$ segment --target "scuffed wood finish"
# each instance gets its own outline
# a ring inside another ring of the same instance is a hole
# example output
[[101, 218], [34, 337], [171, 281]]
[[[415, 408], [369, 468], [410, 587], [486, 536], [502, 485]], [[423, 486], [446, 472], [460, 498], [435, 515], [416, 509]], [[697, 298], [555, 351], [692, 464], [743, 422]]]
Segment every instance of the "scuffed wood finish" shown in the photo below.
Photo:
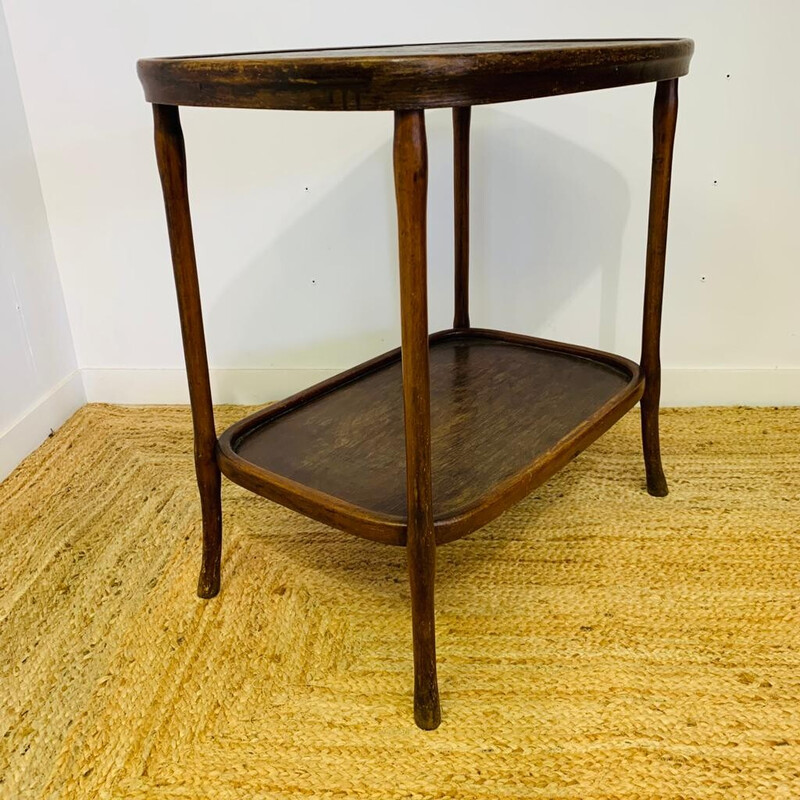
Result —
[[[498, 332], [473, 329], [435, 333], [429, 341], [433, 510], [437, 543], [452, 541], [480, 527], [548, 477], [554, 463], [563, 465], [638, 401], [642, 388], [638, 366], [624, 359], [583, 348]], [[306, 513], [328, 524], [382, 542], [405, 545], [407, 499], [403, 469], [405, 454], [400, 353], [397, 349], [379, 359], [242, 420], [221, 436], [220, 466], [231, 479], [284, 504]]]
[[661, 461], [659, 430], [659, 408], [661, 377], [660, 356], [660, 336], [672, 163], [678, 104], [678, 80], [659, 82], [656, 89], [653, 118], [653, 148], [647, 250], [641, 364], [645, 380], [645, 388], [641, 403], [641, 423], [648, 492], [655, 496], [667, 496], [668, 488]]
[[[667, 494], [659, 451], [658, 414], [660, 386], [659, 348], [671, 166], [677, 107], [677, 78], [687, 73], [694, 46], [688, 38], [464, 43], [237, 54], [141, 60], [137, 68], [148, 100], [154, 104], [156, 150], [164, 193], [193, 416], [196, 467], [203, 519], [203, 558], [197, 594], [212, 598], [219, 590], [221, 547], [220, 472], [239, 485], [321, 522], [372, 540], [406, 547], [410, 580], [414, 661], [414, 717], [419, 728], [434, 729], [441, 721], [436, 662], [434, 591], [437, 546], [458, 539], [484, 525], [558, 471], [641, 400], [643, 448], [650, 494]], [[394, 169], [398, 224], [402, 346], [242, 419], [216, 439], [186, 181], [185, 155], [178, 105], [317, 110], [392, 110], [394, 114]], [[622, 357], [587, 348], [471, 326], [469, 311], [469, 202], [471, 106], [657, 81], [641, 367]], [[433, 107], [453, 107], [454, 179], [454, 328], [428, 335], [426, 225], [428, 170], [424, 110]]]
[[411, 592], [414, 668], [414, 716], [418, 727], [428, 730], [437, 728], [441, 719], [436, 666], [434, 596], [436, 545], [434, 529], [431, 459], [430, 371], [429, 364], [427, 289], [427, 250], [426, 227], [428, 167], [424, 111], [395, 111], [394, 148], [394, 170], [398, 225], [401, 320], [401, 354], [406, 474], [407, 526], [406, 548]]
[[222, 527], [221, 510], [221, 479], [215, 453], [217, 444], [201, 306], [187, 188], [185, 149], [178, 108], [174, 106], [153, 105], [155, 145], [164, 198], [188, 379], [194, 431], [194, 457], [201, 502], [203, 533], [202, 563], [197, 592], [200, 597], [210, 598], [219, 593]]
[[469, 307], [469, 151], [471, 112], [471, 107], [453, 108], [454, 168], [454, 242], [455, 264], [455, 310], [453, 328], [470, 328]]
[[301, 110], [388, 110], [462, 106], [511, 101], [677, 78], [687, 73], [694, 45], [690, 39], [625, 39], [617, 40], [521, 41], [423, 44], [341, 49], [303, 50], [142, 59], [138, 63], [138, 73], [148, 102], [180, 105]]

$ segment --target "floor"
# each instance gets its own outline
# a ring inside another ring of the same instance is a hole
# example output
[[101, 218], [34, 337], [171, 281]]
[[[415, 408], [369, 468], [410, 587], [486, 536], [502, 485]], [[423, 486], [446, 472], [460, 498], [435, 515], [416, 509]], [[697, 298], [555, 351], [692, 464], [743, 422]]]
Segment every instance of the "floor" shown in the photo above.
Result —
[[[437, 624], [443, 719], [440, 729], [426, 734], [413, 725], [411, 638], [405, 552], [331, 531], [225, 482], [223, 590], [214, 601], [194, 596], [199, 558], [199, 513], [193, 474], [190, 417], [186, 408], [84, 407], [0, 486], [0, 798], [530, 798], [800, 798], [800, 409], [671, 409], [663, 414], [664, 462], [672, 494], [663, 500], [646, 495], [636, 415], [630, 415], [540, 490], [481, 531], [438, 551]], [[242, 415], [242, 409], [222, 407], [218, 415], [221, 427]]]

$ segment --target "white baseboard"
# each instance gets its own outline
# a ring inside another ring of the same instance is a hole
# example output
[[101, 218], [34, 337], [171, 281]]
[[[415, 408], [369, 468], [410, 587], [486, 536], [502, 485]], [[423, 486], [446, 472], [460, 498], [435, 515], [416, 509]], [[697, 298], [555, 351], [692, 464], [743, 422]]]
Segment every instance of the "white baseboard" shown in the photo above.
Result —
[[[86, 402], [98, 402], [137, 405], [189, 403], [185, 372], [180, 369], [89, 369], [72, 372], [0, 435], [0, 481], [4, 478], [53, 431]], [[699, 406], [800, 406], [800, 369], [664, 369], [662, 377], [662, 407]], [[285, 397], [336, 374], [337, 369], [216, 369], [211, 371], [213, 399], [215, 403], [260, 404]]]
[[[106, 369], [84, 368], [82, 372], [88, 402], [102, 402], [129, 405], [172, 404], [185, 404], [189, 402], [188, 386], [185, 371], [181, 369]], [[212, 398], [214, 403], [254, 405], [281, 399], [332, 376], [342, 370], [332, 369], [211, 369]]]
[[[662, 377], [662, 406], [721, 406], [730, 405], [775, 406], [800, 405], [800, 369], [664, 369]], [[88, 402], [103, 402], [125, 404], [188, 404], [188, 392], [185, 373], [182, 369], [84, 369], [82, 373]], [[214, 403], [257, 404], [280, 399], [336, 374], [337, 369], [212, 369], [211, 376]]]
[[662, 407], [714, 406], [800, 406], [800, 369], [722, 369], [664, 369], [662, 375]]
[[76, 369], [36, 402], [32, 407], [0, 434], [0, 480], [4, 479], [21, 461], [44, 441], [52, 430], [59, 428], [73, 413], [86, 403], [86, 397], [80, 371]]

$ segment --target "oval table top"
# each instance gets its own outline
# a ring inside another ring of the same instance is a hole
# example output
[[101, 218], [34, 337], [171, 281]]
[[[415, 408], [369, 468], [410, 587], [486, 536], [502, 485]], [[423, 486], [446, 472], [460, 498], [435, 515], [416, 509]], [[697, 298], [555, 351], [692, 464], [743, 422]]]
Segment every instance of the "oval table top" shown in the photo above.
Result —
[[692, 39], [621, 39], [617, 40], [511, 41], [399, 45], [337, 49], [300, 50], [141, 59], [136, 66], [148, 101], [157, 104], [298, 110], [395, 110], [477, 105], [570, 93], [670, 79], [686, 75], [694, 48]]

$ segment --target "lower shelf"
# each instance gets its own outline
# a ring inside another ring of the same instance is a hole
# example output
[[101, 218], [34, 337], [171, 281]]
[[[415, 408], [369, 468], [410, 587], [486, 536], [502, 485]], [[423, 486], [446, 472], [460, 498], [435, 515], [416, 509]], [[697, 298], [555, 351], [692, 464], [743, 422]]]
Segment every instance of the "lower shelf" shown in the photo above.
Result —
[[[473, 329], [435, 333], [430, 341], [432, 482], [437, 543], [448, 542], [481, 527], [553, 474], [613, 424], [640, 399], [644, 384], [637, 365], [620, 357], [568, 345], [488, 330]], [[268, 407], [232, 426], [220, 439], [218, 451], [221, 470], [233, 481], [310, 517], [367, 538], [404, 545], [406, 530], [405, 448], [400, 350], [396, 350], [277, 404]]]

